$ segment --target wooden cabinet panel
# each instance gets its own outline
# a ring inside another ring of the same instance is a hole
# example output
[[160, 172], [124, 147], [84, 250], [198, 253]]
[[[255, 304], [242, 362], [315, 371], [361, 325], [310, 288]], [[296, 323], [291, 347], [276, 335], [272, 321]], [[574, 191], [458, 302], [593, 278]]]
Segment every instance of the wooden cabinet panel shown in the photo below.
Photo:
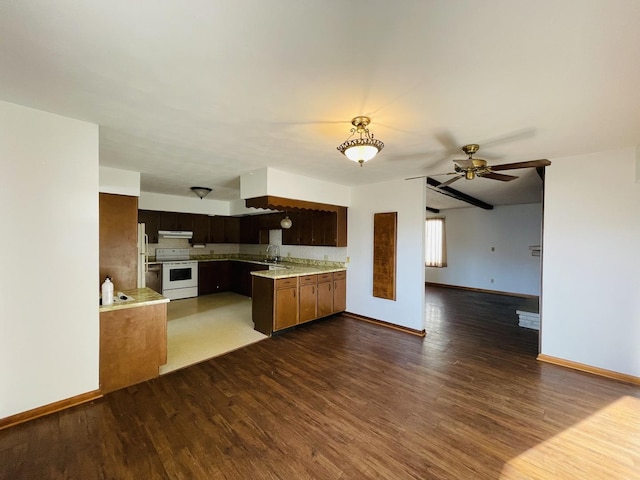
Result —
[[259, 244], [259, 239], [258, 216], [246, 216], [240, 218], [240, 243], [245, 244]]
[[176, 216], [176, 230], [181, 231], [193, 231], [193, 224], [194, 214], [189, 213], [185, 213], [179, 212]]
[[283, 229], [282, 239], [283, 245], [301, 245], [324, 246], [346, 246], [346, 234], [347, 210], [345, 206], [337, 212], [315, 211], [303, 211], [289, 214], [292, 221], [292, 227], [289, 229]]
[[173, 212], [159, 211], [159, 230], [173, 231], [177, 230], [178, 216], [177, 212]]
[[231, 287], [231, 261], [200, 261], [198, 264], [198, 295], [204, 295], [229, 291]]
[[236, 217], [223, 217], [224, 225], [224, 243], [240, 243], [240, 218]]
[[298, 317], [298, 310], [297, 287], [290, 287], [286, 288], [277, 289], [275, 293], [275, 305], [274, 326], [274, 330], [278, 330], [290, 327], [296, 325]]
[[138, 260], [137, 247], [138, 198], [133, 196], [120, 195], [100, 193], [99, 198], [99, 277], [96, 283], [97, 290], [107, 276], [111, 276], [114, 285], [115, 292], [137, 287], [137, 264]]
[[317, 286], [317, 317], [323, 317], [334, 313], [333, 304], [333, 285], [332, 278], [326, 279], [327, 276], [331, 276], [331, 274], [326, 274], [322, 276], [324, 281], [320, 281], [320, 275]]
[[317, 293], [316, 291], [317, 287], [315, 283], [312, 284], [300, 285], [299, 290], [299, 323], [305, 322], [317, 318]]
[[101, 392], [105, 393], [157, 377], [159, 373], [159, 366], [166, 363], [166, 347], [167, 343], [166, 330], [166, 304], [160, 304], [141, 307], [109, 311], [100, 313], [100, 364], [99, 371]]
[[334, 272], [333, 289], [333, 311], [334, 313], [346, 311], [346, 271], [342, 271], [340, 272]]
[[192, 244], [203, 244], [210, 243], [209, 236], [210, 238], [210, 218], [208, 215], [200, 214], [193, 214], [192, 217], [193, 233]]
[[145, 223], [145, 232], [147, 235], [150, 243], [158, 243], [159, 218], [160, 216], [158, 211], [142, 210], [138, 210], [138, 223]]
[[209, 220], [209, 243], [225, 243], [225, 221], [223, 216], [212, 216]]

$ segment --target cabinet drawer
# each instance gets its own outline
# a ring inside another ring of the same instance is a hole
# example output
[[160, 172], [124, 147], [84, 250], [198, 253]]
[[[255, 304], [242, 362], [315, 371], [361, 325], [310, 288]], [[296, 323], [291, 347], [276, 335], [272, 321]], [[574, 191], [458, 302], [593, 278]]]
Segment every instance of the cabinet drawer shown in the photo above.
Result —
[[334, 272], [333, 275], [334, 280], [337, 280], [346, 279], [346, 271], [337, 271], [339, 272]]
[[291, 277], [289, 278], [278, 279], [275, 281], [275, 285], [276, 289], [279, 289], [293, 287], [297, 287], [298, 283], [297, 281], [297, 277]]
[[307, 275], [299, 277], [299, 285], [307, 285], [316, 284], [317, 282], [317, 275], [313, 274], [314, 275]]
[[318, 279], [318, 283], [320, 283], [331, 282], [333, 279], [333, 274], [331, 273], [325, 273], [323, 274], [319, 274], [317, 275]]

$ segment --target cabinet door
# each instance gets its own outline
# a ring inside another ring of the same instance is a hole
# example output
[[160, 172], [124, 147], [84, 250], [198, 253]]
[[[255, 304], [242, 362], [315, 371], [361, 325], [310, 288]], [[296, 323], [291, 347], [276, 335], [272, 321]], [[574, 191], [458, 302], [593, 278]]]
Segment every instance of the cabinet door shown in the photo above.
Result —
[[285, 288], [277, 289], [275, 293], [276, 300], [275, 303], [275, 307], [274, 330], [284, 329], [293, 326], [297, 324], [298, 310], [297, 287]]
[[150, 243], [158, 243], [159, 211], [142, 210], [138, 210], [138, 223], [145, 223], [145, 232], [147, 235]]
[[326, 281], [317, 284], [317, 316], [322, 317], [330, 315], [334, 312], [333, 307], [333, 281]]
[[209, 232], [210, 228], [209, 224], [210, 222], [208, 215], [199, 214], [195, 214], [192, 216], [193, 220], [193, 235], [192, 244], [204, 244], [209, 243]]
[[245, 244], [259, 244], [258, 223], [258, 218], [255, 216], [246, 216], [240, 218], [240, 243]]
[[173, 231], [177, 230], [177, 212], [170, 212], [160, 211], [159, 214], [159, 230], [164, 230]]
[[317, 295], [316, 291], [317, 287], [314, 283], [309, 285], [301, 285], [299, 288], [299, 322], [302, 323], [316, 318], [316, 303]]
[[194, 225], [193, 226], [194, 215], [190, 213], [177, 213], [176, 224], [176, 230], [181, 231], [193, 231]]
[[236, 217], [224, 217], [224, 243], [240, 243], [240, 218]]
[[342, 272], [334, 272], [333, 291], [333, 312], [342, 312], [346, 310], [346, 272], [342, 271]]
[[214, 293], [215, 289], [214, 279], [215, 271], [215, 262], [198, 262], [198, 295], [205, 295], [209, 294]]
[[212, 216], [209, 221], [209, 243], [225, 243], [225, 221], [223, 216]]

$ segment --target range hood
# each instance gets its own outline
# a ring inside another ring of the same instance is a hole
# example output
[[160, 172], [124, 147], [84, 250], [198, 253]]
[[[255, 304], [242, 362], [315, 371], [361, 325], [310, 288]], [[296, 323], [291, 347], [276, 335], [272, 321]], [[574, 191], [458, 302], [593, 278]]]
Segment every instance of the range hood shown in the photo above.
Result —
[[159, 230], [158, 235], [163, 238], [184, 239], [192, 239], [193, 235], [193, 231], [177, 231]]

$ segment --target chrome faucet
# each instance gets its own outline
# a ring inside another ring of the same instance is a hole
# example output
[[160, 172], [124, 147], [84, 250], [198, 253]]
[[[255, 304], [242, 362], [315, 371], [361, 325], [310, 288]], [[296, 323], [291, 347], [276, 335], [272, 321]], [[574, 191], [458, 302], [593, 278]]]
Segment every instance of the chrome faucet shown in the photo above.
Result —
[[266, 250], [266, 256], [265, 260], [268, 262], [272, 262], [277, 263], [280, 261], [280, 255], [279, 246], [277, 245], [269, 244]]

